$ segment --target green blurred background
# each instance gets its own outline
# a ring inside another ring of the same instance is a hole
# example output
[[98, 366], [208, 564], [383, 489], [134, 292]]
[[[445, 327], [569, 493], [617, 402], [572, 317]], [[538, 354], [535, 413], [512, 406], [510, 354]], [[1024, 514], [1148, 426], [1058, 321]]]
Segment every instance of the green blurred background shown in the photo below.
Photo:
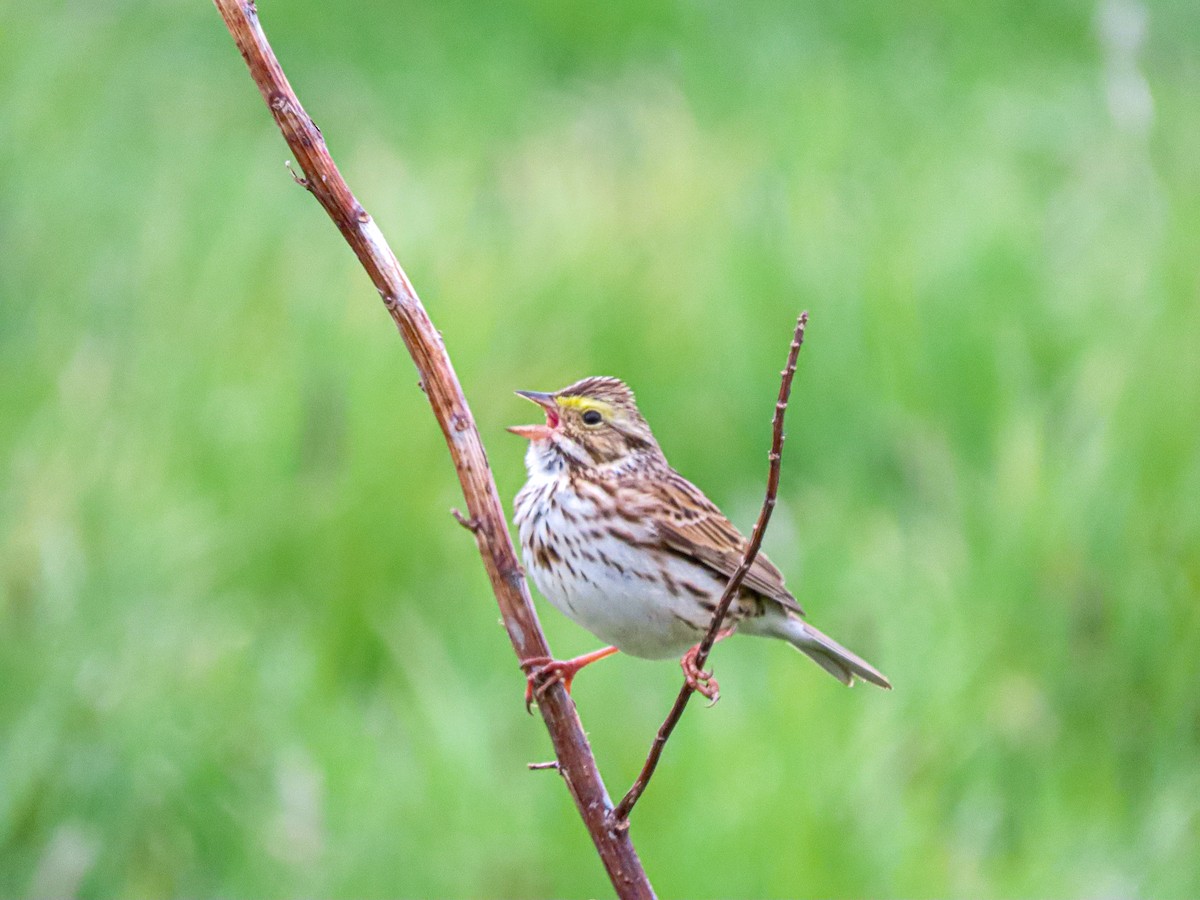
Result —
[[[690, 710], [635, 818], [633, 835], [656, 887], [666, 896], [1200, 896], [1200, 10], [1192, 0], [957, 4], [721, 2], [266, 2], [261, 9], [268, 35], [346, 175], [401, 257], [452, 352], [507, 502], [523, 482], [522, 444], [502, 427], [532, 417], [513, 389], [553, 389], [590, 373], [628, 379], [671, 461], [747, 528], [761, 499], [773, 398], [795, 313], [812, 313], [791, 412], [780, 507], [765, 544], [818, 624], [887, 671], [897, 690], [845, 689], [783, 645], [734, 640], [714, 655], [725, 699]], [[521, 709], [522, 683], [472, 542], [446, 511], [461, 502], [451, 463], [401, 343], [364, 275], [322, 211], [285, 173], [286, 148], [209, 3], [6, 3], [0, 31], [0, 895], [134, 896], [604, 896], [610, 888], [560, 779], [524, 767], [549, 755], [544, 727]], [[581, 677], [575, 694], [612, 792], [627, 787], [680, 681], [677, 665], [617, 658]], [[544, 625], [559, 656], [597, 642], [543, 604]]]

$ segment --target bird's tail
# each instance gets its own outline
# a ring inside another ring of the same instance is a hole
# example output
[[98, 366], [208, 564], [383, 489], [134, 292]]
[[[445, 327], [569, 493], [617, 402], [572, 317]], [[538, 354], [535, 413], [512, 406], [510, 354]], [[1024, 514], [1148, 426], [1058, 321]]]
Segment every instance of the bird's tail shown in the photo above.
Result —
[[846, 685], [852, 685], [855, 676], [885, 689], [891, 689], [891, 684], [884, 675], [864, 660], [797, 616], [788, 613], [784, 622], [779, 623], [781, 636], [831, 674]]

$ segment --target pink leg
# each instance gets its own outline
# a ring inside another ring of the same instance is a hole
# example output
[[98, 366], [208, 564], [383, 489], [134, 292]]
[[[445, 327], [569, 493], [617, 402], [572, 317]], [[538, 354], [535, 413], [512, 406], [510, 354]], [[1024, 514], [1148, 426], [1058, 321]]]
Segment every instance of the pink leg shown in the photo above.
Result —
[[522, 660], [520, 664], [527, 676], [525, 698], [526, 710], [531, 712], [531, 706], [535, 698], [540, 698], [551, 685], [561, 681], [569, 694], [574, 677], [580, 670], [588, 665], [618, 652], [618, 648], [611, 646], [567, 660], [557, 660], [547, 657], [538, 657]]
[[[710, 671], [701, 670], [697, 664], [697, 657], [700, 645], [698, 644], [687, 651], [681, 659], [681, 665], [688, 685], [714, 703], [719, 699], [719, 684]], [[720, 630], [717, 635], [714, 644], [726, 638], [735, 632], [733, 628]]]

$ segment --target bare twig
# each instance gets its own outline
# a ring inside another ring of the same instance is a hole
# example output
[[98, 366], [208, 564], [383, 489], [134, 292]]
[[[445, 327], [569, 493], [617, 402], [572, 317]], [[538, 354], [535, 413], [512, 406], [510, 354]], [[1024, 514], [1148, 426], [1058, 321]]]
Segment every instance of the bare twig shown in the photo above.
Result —
[[[470, 523], [510, 639], [519, 660], [550, 655], [507, 529], [506, 520], [478, 431], [439, 332], [434, 327], [401, 266], [377, 226], [350, 191], [327, 150], [323, 136], [301, 106], [262, 31], [254, 4], [248, 0], [214, 0], [304, 175], [303, 183], [329, 214], [365, 268], [395, 322], [420, 375], [421, 383], [444, 435], [460, 480], [468, 512], [463, 524]], [[609, 818], [611, 803], [572, 701], [562, 685], [552, 685], [538, 703], [549, 732], [561, 772], [618, 895], [622, 897], [653, 897], [652, 888], [626, 831], [613, 828]]]
[[285, 167], [295, 183], [300, 186], [308, 189], [311, 188], [307, 179], [297, 174], [293, 168], [290, 159], [285, 162]]
[[473, 533], [477, 532], [480, 527], [479, 521], [472, 517], [468, 517], [456, 508], [451, 508], [450, 513], [453, 518], [464, 528]]
[[[695, 668], [702, 669], [721, 630], [721, 626], [730, 606], [758, 553], [775, 504], [779, 485], [781, 453], [784, 439], [783, 423], [808, 316], [807, 312], [802, 312], [797, 321], [786, 364], [781, 373], [781, 384], [773, 417], [772, 442], [769, 458], [769, 473], [765, 499], [739, 566], [731, 576], [715, 610], [708, 629], [695, 656]], [[679, 721], [696, 688], [686, 679], [671, 709], [657, 733], [642, 769], [634, 783], [612, 814], [616, 828], [627, 827], [629, 814], [645, 790], [658, 764], [666, 743]]]

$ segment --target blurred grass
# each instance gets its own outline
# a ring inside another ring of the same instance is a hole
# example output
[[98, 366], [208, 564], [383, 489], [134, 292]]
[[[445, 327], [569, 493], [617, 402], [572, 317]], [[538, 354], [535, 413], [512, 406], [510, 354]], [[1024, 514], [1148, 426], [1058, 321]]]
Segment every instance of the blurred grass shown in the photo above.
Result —
[[[725, 700], [687, 716], [635, 821], [635, 841], [664, 896], [1195, 896], [1200, 894], [1200, 355], [1198, 10], [1187, 2], [795, 7], [788, 3], [451, 3], [263, 4], [265, 28], [353, 186], [396, 247], [452, 351], [507, 498], [522, 484], [521, 447], [501, 427], [529, 416], [513, 388], [553, 389], [585, 374], [614, 373], [633, 383], [670, 459], [746, 526], [760, 500], [772, 398], [795, 312], [813, 312], [790, 419], [781, 507], [766, 543], [819, 625], [880, 665], [897, 691], [846, 691], [783, 647], [735, 641], [716, 655]], [[367, 282], [321, 212], [283, 171], [284, 148], [211, 6], [52, 3], [0, 11], [0, 895], [586, 896], [609, 890], [560, 782], [523, 766], [549, 753], [543, 728], [520, 711], [520, 681], [471, 542], [445, 512], [459, 500], [451, 466], [403, 350]], [[591, 671], [575, 692], [612, 791], [627, 786], [679, 680], [675, 666], [619, 659]], [[543, 624], [560, 655], [589, 649], [592, 639], [550, 609]]]

